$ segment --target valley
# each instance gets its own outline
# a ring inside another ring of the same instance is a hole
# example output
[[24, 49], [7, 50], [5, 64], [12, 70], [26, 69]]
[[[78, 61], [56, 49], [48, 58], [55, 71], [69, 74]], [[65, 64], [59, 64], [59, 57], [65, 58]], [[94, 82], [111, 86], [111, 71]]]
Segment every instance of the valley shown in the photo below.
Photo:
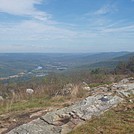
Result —
[[[0, 60], [1, 58], [0, 65], [0, 80], [4, 80], [13, 78], [24, 77], [42, 77], [47, 75], [50, 73], [54, 72], [58, 73], [65, 72], [75, 69], [80, 69], [84, 68], [92, 70], [90, 69], [95, 68], [114, 68], [119, 62], [120, 61], [125, 60], [120, 58], [122, 56], [127, 57], [129, 55], [134, 55], [134, 53], [124, 52], [108, 52], [110, 53], [106, 53], [88, 54], [89, 53], [81, 54], [35, 54], [30, 54], [26, 53], [18, 54], [0, 54]], [[118, 58], [119, 56], [119, 60]], [[110, 65], [109, 63], [110, 61]]]

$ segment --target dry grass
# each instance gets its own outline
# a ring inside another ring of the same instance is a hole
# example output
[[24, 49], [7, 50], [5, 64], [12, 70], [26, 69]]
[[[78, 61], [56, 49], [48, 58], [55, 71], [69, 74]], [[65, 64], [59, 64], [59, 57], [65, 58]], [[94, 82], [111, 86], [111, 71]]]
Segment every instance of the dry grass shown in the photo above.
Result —
[[[2, 129], [9, 130], [17, 126], [28, 122], [32, 120], [30, 117], [30, 116], [34, 111], [36, 115], [36, 111], [42, 111], [44, 110], [49, 111], [49, 109], [53, 109], [52, 110], [56, 108], [57, 109], [70, 106], [71, 105], [75, 102], [81, 99], [85, 96], [85, 94], [79, 95], [77, 95], [81, 93], [80, 88], [79, 91], [77, 86], [73, 86], [75, 87], [72, 90], [72, 94], [71, 94], [67, 96], [61, 96], [59, 95], [51, 97], [46, 94], [46, 91], [42, 90], [37, 90], [41, 92], [37, 92], [37, 91], [31, 96], [29, 96], [24, 92], [19, 93], [13, 96], [7, 100], [0, 103], [0, 133], [4, 130]], [[15, 119], [15, 123], [14, 121]]]
[[59, 89], [55, 90], [51, 88], [45, 87], [40, 87], [39, 89], [35, 90], [34, 94], [30, 95], [26, 94], [27, 93], [23, 90], [13, 94], [7, 99], [4, 100], [6, 101], [1, 101], [0, 104], [0, 114], [6, 113], [14, 111], [22, 111], [28, 109], [35, 108], [39, 108], [58, 105], [70, 105], [72, 101], [73, 102], [85, 97], [86, 94], [87, 96], [87, 92], [81, 89], [78, 85], [74, 85], [74, 86], [70, 95], [65, 96], [55, 95], [57, 96], [53, 95], [56, 94], [58, 90]]

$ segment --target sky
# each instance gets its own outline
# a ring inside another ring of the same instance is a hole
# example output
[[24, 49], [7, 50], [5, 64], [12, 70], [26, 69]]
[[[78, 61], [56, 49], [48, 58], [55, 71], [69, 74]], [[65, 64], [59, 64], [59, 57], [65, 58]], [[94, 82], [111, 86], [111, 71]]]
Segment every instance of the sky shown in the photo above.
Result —
[[51, 52], [58, 53], [75, 53], [100, 52], [123, 51], [134, 51], [134, 0], [0, 0], [0, 52], [36, 52], [47, 53]]

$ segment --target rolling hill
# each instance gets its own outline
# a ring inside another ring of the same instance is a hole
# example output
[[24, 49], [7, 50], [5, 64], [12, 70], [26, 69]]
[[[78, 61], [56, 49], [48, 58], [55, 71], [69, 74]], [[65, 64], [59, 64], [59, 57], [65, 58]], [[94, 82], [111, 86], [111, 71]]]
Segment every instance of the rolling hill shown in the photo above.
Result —
[[99, 68], [97, 67], [102, 68], [115, 68], [119, 62], [124, 61], [128, 61], [132, 56], [133, 58], [134, 54], [133, 52], [131, 53], [125, 54], [125, 55], [114, 58], [110, 60], [103, 61], [99, 62], [89, 65], [90, 68]]
[[[46, 73], [58, 71], [63, 71], [67, 69], [71, 69], [79, 66], [84, 67], [88, 66], [93, 67], [100, 66], [98, 67], [108, 66], [112, 66], [115, 62], [119, 63], [117, 62], [122, 58], [126, 58], [127, 54], [129, 58], [132, 54], [128, 52], [108, 52], [106, 53], [97, 53], [93, 54], [89, 53], [74, 54], [68, 53], [69, 54], [60, 53], [62, 54], [54, 53], [45, 54], [41, 53], [8, 53], [0, 54], [0, 78], [18, 74], [19, 73], [32, 73], [30, 72], [40, 75], [43, 73]], [[41, 69], [36, 69], [39, 68]]]

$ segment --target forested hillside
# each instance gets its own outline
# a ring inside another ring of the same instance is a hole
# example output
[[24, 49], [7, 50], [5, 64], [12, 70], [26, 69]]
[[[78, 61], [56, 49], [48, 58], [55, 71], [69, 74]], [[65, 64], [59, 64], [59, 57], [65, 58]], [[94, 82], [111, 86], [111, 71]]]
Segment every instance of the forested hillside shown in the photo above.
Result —
[[[111, 59], [116, 58], [120, 56], [123, 56], [129, 53], [130, 52], [106, 52], [108, 53], [87, 54], [89, 53], [81, 54], [61, 54], [50, 54], [52, 53], [46, 54], [36, 54], [32, 53], [12, 54], [0, 54], [0, 78], [2, 77], [6, 77], [14, 75], [23, 74], [27, 74], [31, 73], [35, 76], [37, 75], [39, 76], [44, 75], [50, 72], [59, 72], [72, 69], [76, 69], [76, 67], [83, 68], [84, 65], [84, 69], [85, 68], [94, 63], [93, 67], [99, 65], [101, 68], [101, 65], [97, 63], [100, 62], [111, 61]], [[105, 65], [104, 63], [104, 66], [106, 66], [109, 64]]]

